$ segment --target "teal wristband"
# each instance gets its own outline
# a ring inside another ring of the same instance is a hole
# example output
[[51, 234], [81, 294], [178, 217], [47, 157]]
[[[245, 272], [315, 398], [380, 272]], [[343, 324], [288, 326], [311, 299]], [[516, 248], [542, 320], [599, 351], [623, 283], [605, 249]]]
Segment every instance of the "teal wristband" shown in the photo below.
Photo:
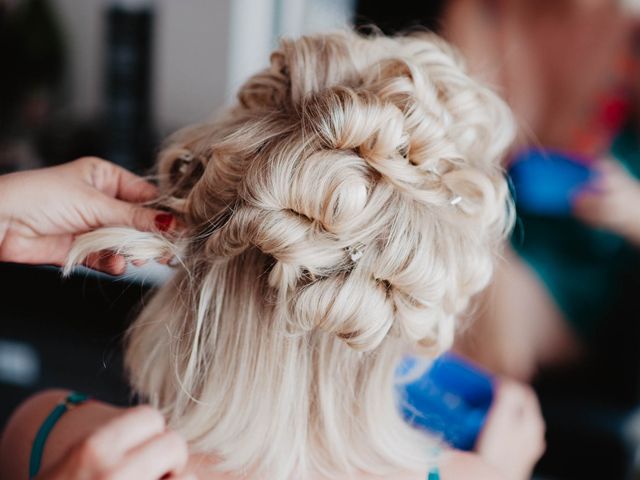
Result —
[[57, 405], [44, 421], [37, 433], [32, 446], [29, 465], [29, 479], [33, 479], [38, 474], [41, 467], [42, 458], [46, 441], [51, 431], [62, 416], [68, 411], [76, 406], [81, 404], [88, 400], [88, 396], [81, 393], [71, 392], [63, 402]]

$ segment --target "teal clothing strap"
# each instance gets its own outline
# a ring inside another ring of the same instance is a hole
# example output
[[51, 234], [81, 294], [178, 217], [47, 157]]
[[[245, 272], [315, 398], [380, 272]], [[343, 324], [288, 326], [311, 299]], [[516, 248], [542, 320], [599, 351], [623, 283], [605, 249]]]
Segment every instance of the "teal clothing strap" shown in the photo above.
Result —
[[431, 448], [431, 453], [434, 461], [437, 465], [430, 468], [427, 474], [426, 480], [440, 480], [440, 474], [438, 465], [439, 461], [438, 460], [442, 451], [441, 445], [437, 445]]
[[68, 411], [78, 405], [82, 404], [88, 400], [88, 396], [77, 392], [71, 392], [65, 399], [65, 400], [56, 406], [44, 421], [37, 433], [32, 446], [29, 465], [29, 478], [32, 479], [40, 472], [42, 458], [46, 441], [51, 431], [62, 416]]
[[439, 468], [434, 468], [428, 472], [427, 480], [440, 480]]

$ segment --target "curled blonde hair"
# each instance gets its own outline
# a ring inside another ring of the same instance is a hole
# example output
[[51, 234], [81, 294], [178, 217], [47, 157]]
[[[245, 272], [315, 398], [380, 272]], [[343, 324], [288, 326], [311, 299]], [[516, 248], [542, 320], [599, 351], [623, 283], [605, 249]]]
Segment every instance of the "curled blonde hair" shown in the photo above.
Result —
[[399, 416], [393, 374], [402, 355], [413, 350], [432, 355], [451, 345], [455, 318], [490, 279], [495, 250], [510, 224], [507, 187], [499, 163], [515, 133], [509, 109], [496, 95], [467, 76], [456, 53], [438, 37], [426, 34], [393, 38], [360, 36], [349, 31], [284, 40], [272, 55], [270, 67], [250, 78], [238, 93], [238, 103], [213, 123], [190, 127], [174, 135], [158, 159], [163, 206], [179, 213], [187, 229], [176, 239], [124, 229], [104, 229], [79, 237], [71, 253], [69, 266], [96, 250], [115, 249], [139, 260], [174, 254], [180, 263], [175, 277], [158, 291], [130, 330], [126, 360], [134, 388], [166, 414], [172, 426], [187, 436], [195, 450], [216, 454], [221, 470], [251, 473], [252, 478], [297, 479], [317, 474], [333, 477], [358, 471], [385, 474], [401, 469], [416, 470], [427, 467], [432, 439], [408, 426]]

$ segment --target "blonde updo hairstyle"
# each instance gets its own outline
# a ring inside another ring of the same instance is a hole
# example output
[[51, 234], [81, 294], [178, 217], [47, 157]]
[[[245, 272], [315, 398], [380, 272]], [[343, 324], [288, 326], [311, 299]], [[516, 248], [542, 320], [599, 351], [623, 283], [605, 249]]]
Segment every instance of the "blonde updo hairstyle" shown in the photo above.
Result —
[[187, 128], [174, 135], [159, 156], [160, 205], [177, 213], [186, 227], [176, 238], [118, 228], [104, 229], [79, 237], [71, 253], [69, 266], [98, 250], [113, 249], [137, 260], [173, 255], [177, 273], [153, 297], [130, 329], [125, 361], [135, 390], [166, 414], [171, 426], [187, 436], [194, 450], [216, 455], [219, 470], [250, 473], [252, 478], [278, 479], [347, 476], [358, 470], [378, 474], [427, 468], [434, 440], [408, 426], [399, 416], [393, 375], [402, 356], [410, 351], [431, 356], [451, 345], [455, 319], [489, 280], [496, 249], [510, 225], [508, 189], [499, 163], [515, 132], [508, 108], [493, 92], [467, 77], [457, 54], [441, 39], [424, 33], [394, 38], [342, 32], [284, 40], [271, 57], [271, 66], [250, 78], [238, 92], [238, 102], [215, 121]]

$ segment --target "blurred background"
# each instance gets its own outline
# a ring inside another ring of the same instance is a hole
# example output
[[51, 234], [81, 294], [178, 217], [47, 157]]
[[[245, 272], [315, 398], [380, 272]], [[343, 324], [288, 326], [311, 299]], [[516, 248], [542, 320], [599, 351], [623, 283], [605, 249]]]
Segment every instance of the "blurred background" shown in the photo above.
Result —
[[[247, 76], [265, 66], [278, 38], [356, 25], [365, 33], [430, 29], [446, 37], [460, 49], [472, 74], [499, 92], [510, 104], [519, 127], [518, 139], [504, 165], [510, 176], [518, 214], [515, 231], [493, 284], [459, 335], [455, 350], [492, 372], [535, 384], [547, 423], [547, 452], [536, 470], [539, 479], [640, 479], [640, 268], [640, 121], [640, 2], [627, 0], [269, 0], [0, 0], [0, 173], [62, 163], [88, 154], [105, 157], [139, 173], [147, 173], [165, 136], [180, 127], [209, 118], [234, 99], [234, 92]], [[55, 268], [0, 264], [0, 424], [29, 393], [48, 387], [73, 388], [122, 405], [132, 401], [122, 374], [120, 343], [124, 330], [159, 277], [145, 273], [115, 279], [85, 271], [63, 281]]]

